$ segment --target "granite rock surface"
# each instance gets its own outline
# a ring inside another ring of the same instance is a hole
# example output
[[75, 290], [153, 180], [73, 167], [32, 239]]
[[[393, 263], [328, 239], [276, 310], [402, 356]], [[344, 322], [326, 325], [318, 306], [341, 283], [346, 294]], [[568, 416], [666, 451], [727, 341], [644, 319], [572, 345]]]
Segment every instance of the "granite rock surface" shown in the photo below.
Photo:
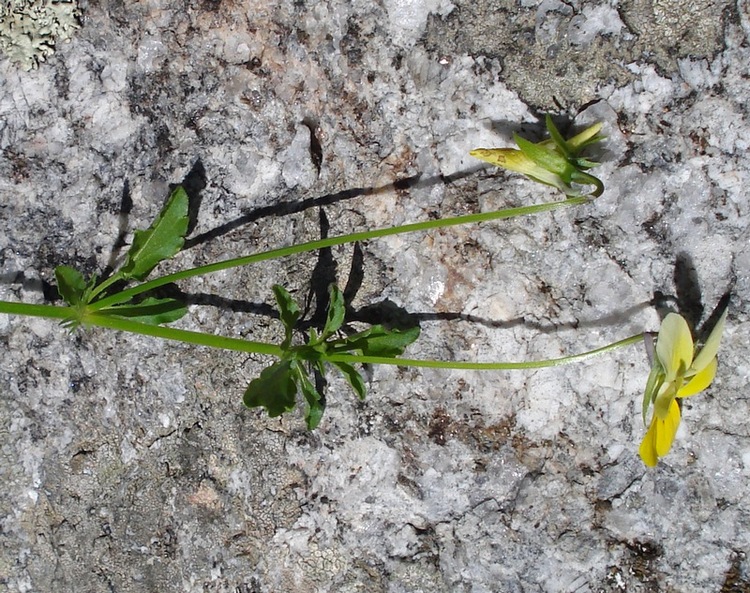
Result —
[[243, 387], [269, 362], [264, 357], [214, 351], [97, 329], [67, 334], [55, 321], [0, 316], [0, 591], [160, 592], [527, 593], [750, 591], [750, 399], [750, 248], [748, 242], [750, 17], [747, 1], [697, 0], [688, 12], [679, 1], [383, 0], [373, 1], [80, 1], [81, 27], [36, 70], [27, 73], [10, 59], [0, 58], [0, 299], [53, 302], [54, 267], [64, 264], [94, 273], [119, 260], [133, 230], [149, 225], [174, 184], [185, 183], [200, 200], [188, 246], [165, 269], [173, 270], [287, 244], [364, 229], [559, 199], [554, 191], [469, 158], [473, 147], [510, 146], [513, 132], [541, 138], [544, 112], [553, 112], [564, 129], [603, 120], [608, 138], [597, 171], [607, 190], [593, 203], [538, 216], [395, 237], [222, 272], [184, 282], [192, 313], [179, 326], [265, 341], [279, 341], [283, 332], [273, 314], [271, 286], [279, 282], [308, 306], [311, 319], [329, 281], [350, 286], [351, 310], [363, 320], [404, 313], [421, 322], [422, 337], [407, 353], [413, 357], [467, 360], [535, 360], [588, 350], [659, 326], [660, 314], [678, 308], [698, 328], [728, 291], [732, 297], [717, 379], [708, 391], [687, 401], [673, 452], [651, 471], [636, 455], [644, 431], [639, 404], [650, 366], [640, 345], [556, 369], [484, 373], [377, 366], [368, 371], [368, 399], [359, 402], [339, 376], [328, 376], [328, 410], [319, 430], [307, 432], [301, 412], [274, 419], [241, 406]]

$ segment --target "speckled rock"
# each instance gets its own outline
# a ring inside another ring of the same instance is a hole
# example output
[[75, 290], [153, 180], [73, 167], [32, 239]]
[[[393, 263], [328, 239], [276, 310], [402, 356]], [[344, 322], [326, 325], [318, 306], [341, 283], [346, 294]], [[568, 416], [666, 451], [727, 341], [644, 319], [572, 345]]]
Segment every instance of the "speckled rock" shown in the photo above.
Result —
[[328, 411], [318, 431], [306, 432], [301, 412], [273, 420], [240, 404], [244, 387], [268, 361], [264, 357], [218, 352], [97, 329], [70, 334], [50, 320], [0, 316], [0, 589], [13, 591], [276, 593], [280, 591], [396, 593], [744, 591], [750, 586], [750, 438], [747, 431], [750, 324], [750, 250], [748, 246], [748, 83], [750, 18], [745, 2], [694, 2], [688, 12], [669, 2], [387, 0], [383, 3], [207, 0], [189, 3], [104, 1], [85, 5], [83, 27], [32, 73], [0, 59], [0, 299], [52, 302], [54, 268], [64, 263], [92, 273], [120, 260], [124, 243], [156, 215], [172, 184], [187, 183], [199, 198], [197, 220], [184, 251], [164, 268], [170, 270], [349, 231], [557, 199], [552, 190], [484, 166], [467, 155], [476, 146], [509, 146], [514, 131], [538, 137], [541, 112], [553, 111], [565, 128], [603, 120], [608, 138], [598, 171], [608, 189], [593, 204], [552, 214], [397, 237], [264, 263], [180, 283], [192, 306], [180, 327], [268, 341], [283, 337], [272, 308], [271, 285], [282, 282], [315, 319], [318, 297], [331, 280], [348, 287], [353, 322], [399, 312], [418, 318], [423, 332], [409, 356], [475, 360], [532, 360], [583, 351], [659, 326], [659, 309], [676, 305], [699, 324], [727, 290], [733, 293], [717, 379], [708, 391], [683, 403], [683, 423], [672, 451], [655, 470], [646, 470], [636, 453], [643, 432], [639, 402], [648, 372], [646, 353], [635, 347], [563, 368], [487, 374], [380, 366], [367, 370], [369, 398], [359, 402], [339, 376], [328, 376]]

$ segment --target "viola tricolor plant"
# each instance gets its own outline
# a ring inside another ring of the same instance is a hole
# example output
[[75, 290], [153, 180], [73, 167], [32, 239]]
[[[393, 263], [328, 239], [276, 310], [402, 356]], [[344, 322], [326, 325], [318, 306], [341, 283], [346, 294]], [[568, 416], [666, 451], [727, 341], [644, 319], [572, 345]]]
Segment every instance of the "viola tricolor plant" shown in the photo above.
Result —
[[[60, 265], [55, 272], [59, 294], [66, 304], [61, 306], [0, 301], [0, 313], [37, 316], [59, 320], [72, 331], [79, 327], [97, 326], [216, 348], [267, 355], [276, 358], [246, 388], [243, 401], [247, 407], [263, 407], [272, 418], [295, 409], [299, 392], [305, 403], [305, 417], [308, 428], [318, 427], [325, 410], [325, 399], [318, 386], [329, 367], [339, 370], [360, 399], [365, 397], [365, 381], [356, 368], [356, 364], [382, 364], [481, 371], [534, 369], [568, 364], [643, 341], [646, 334], [638, 334], [586, 352], [549, 360], [514, 362], [441, 361], [403, 358], [403, 353], [419, 336], [419, 327], [393, 328], [377, 325], [344, 332], [346, 309], [343, 294], [334, 284], [329, 288], [327, 313], [323, 327], [301, 330], [301, 309], [284, 287], [277, 285], [272, 288], [285, 336], [279, 345], [165, 326], [185, 316], [189, 309], [177, 298], [154, 295], [156, 289], [188, 278], [306, 252], [399, 234], [500, 220], [586, 204], [604, 192], [602, 181], [587, 172], [597, 164], [582, 152], [603, 139], [599, 123], [565, 140], [548, 115], [545, 122], [551, 138], [534, 143], [515, 135], [518, 148], [476, 149], [470, 155], [559, 189], [567, 196], [564, 200], [351, 233], [233, 258], [146, 280], [160, 263], [180, 253], [188, 230], [188, 196], [181, 186], [176, 188], [149, 229], [136, 231], [122, 266], [101, 281], [96, 275], [86, 279], [78, 270]], [[673, 313], [666, 317], [656, 340], [656, 354], [648, 380], [643, 407], [644, 419], [653, 405], [651, 424], [639, 452], [647, 465], [653, 465], [670, 450], [681, 415], [676, 400], [702, 391], [711, 383], [716, 371], [716, 357], [726, 312], [701, 349], [696, 352], [685, 319]]]

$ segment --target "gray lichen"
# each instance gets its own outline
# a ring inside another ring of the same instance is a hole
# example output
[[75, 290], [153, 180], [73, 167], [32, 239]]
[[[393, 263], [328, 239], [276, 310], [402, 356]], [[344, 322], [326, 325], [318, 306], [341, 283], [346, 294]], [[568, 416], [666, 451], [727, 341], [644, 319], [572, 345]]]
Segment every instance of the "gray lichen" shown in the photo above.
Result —
[[27, 71], [35, 68], [49, 56], [53, 54], [56, 41], [69, 40], [74, 29], [79, 28], [78, 17], [78, 5], [76, 0], [5, 0], [0, 3], [0, 50], [12, 60], [18, 63]]

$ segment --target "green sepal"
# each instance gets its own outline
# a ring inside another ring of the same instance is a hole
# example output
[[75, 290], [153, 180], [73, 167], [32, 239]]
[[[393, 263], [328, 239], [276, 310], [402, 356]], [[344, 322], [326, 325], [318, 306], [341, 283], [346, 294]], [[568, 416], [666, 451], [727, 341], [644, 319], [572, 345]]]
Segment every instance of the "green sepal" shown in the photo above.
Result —
[[571, 161], [577, 169], [582, 170], [587, 170], [599, 166], [599, 163], [589, 160], [583, 156], [579, 158], [575, 158]]
[[420, 331], [419, 327], [415, 327], [404, 330], [395, 329], [391, 330], [387, 329], [381, 325], [375, 325], [368, 329], [348, 337], [344, 342], [335, 344], [332, 351], [338, 352], [357, 351], [364, 355], [371, 356], [378, 356], [393, 357], [401, 355], [408, 346], [418, 338]]
[[292, 370], [292, 361], [287, 358], [264, 369], [258, 377], [250, 382], [244, 394], [243, 401], [244, 405], [249, 408], [262, 406], [266, 409], [270, 417], [276, 417], [295, 408], [297, 387]]
[[148, 229], [135, 231], [132, 244], [127, 254], [125, 262], [118, 274], [122, 279], [143, 281], [161, 261], [171, 258], [182, 249], [189, 222], [188, 211], [189, 199], [183, 187], [177, 187], [170, 196], [160, 213]]
[[285, 350], [289, 349], [292, 341], [293, 330], [300, 316], [300, 308], [286, 289], [282, 286], [277, 284], [272, 287], [282, 323], [285, 329], [285, 338], [281, 347]]
[[134, 304], [117, 305], [99, 310], [96, 314], [117, 317], [123, 317], [135, 321], [151, 325], [156, 325], [174, 322], [184, 316], [188, 311], [187, 307], [181, 301], [171, 298], [160, 298], [149, 297], [138, 303]]
[[550, 115], [546, 113], [545, 120], [546, 126], [551, 138], [558, 149], [568, 161], [571, 157], [571, 152], [570, 148], [554, 123]]
[[521, 137], [517, 134], [514, 134], [514, 139], [521, 151], [532, 161], [546, 170], [557, 175], [562, 178], [564, 182], [569, 183], [571, 174], [573, 167], [566, 159], [566, 158], [555, 151], [547, 148], [540, 144], [535, 144]]
[[[567, 145], [571, 148], [573, 154], [577, 156], [581, 152], [587, 147], [601, 142], [605, 140], [608, 136], [598, 133], [602, 126], [601, 123], [591, 126], [579, 134], [567, 141]], [[590, 163], [589, 167], [598, 165], [600, 163], [588, 161]], [[592, 130], [596, 131], [592, 134], [591, 135]]]
[[364, 400], [366, 395], [366, 389], [364, 381], [360, 373], [351, 365], [345, 362], [333, 361], [329, 364], [331, 364], [338, 368], [344, 376], [349, 384], [361, 400]]
[[88, 289], [88, 285], [82, 274], [77, 270], [68, 266], [58, 266], [55, 270], [58, 291], [65, 302], [70, 306], [75, 307], [85, 301], [84, 296]]
[[654, 357], [644, 393], [642, 405], [642, 414], [644, 425], [648, 424], [647, 421], [648, 412], [651, 406], [655, 401], [658, 393], [664, 381], [665, 375], [664, 371], [658, 359]]
[[334, 284], [329, 285], [329, 301], [326, 322], [319, 340], [325, 340], [339, 330], [345, 318], [345, 303], [343, 295], [339, 288]]

